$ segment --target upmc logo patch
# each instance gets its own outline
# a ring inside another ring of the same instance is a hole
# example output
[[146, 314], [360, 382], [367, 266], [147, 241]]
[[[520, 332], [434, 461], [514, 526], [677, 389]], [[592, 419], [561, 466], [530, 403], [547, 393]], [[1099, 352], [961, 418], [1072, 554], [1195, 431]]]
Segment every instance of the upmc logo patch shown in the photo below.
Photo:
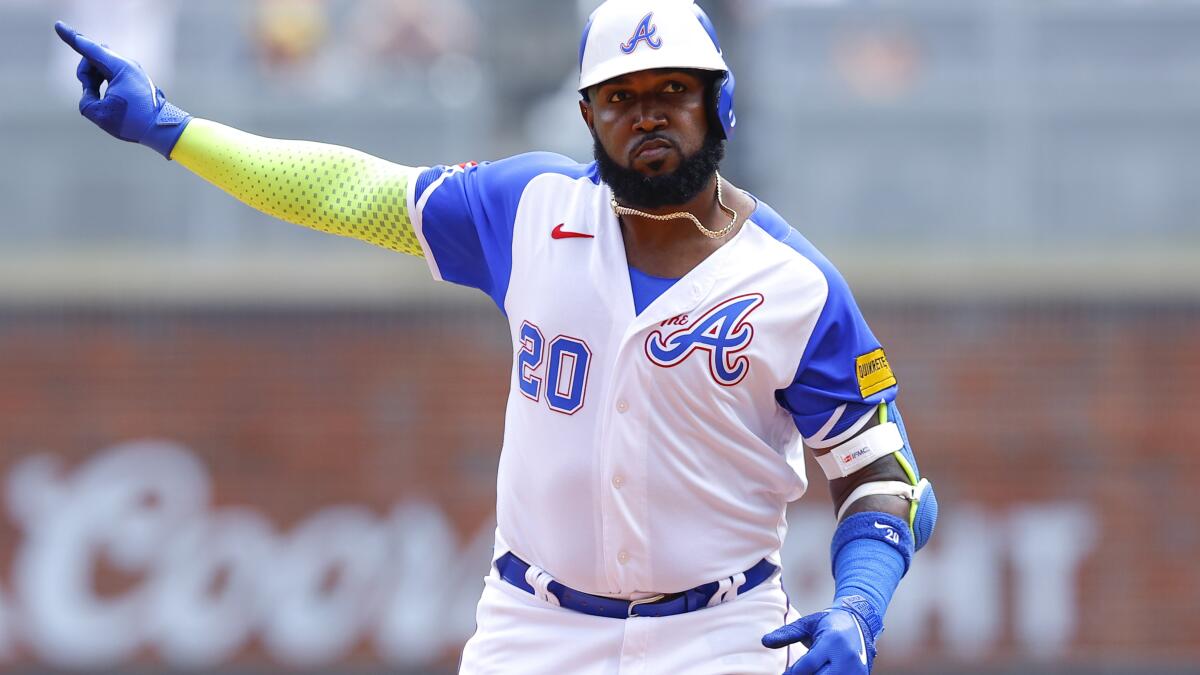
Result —
[[622, 52], [628, 55], [633, 53], [643, 41], [652, 49], [659, 49], [662, 45], [662, 39], [657, 36], [657, 26], [652, 23], [653, 12], [646, 15], [642, 18], [629, 41], [620, 45]]
[[[716, 383], [726, 386], [737, 385], [746, 375], [750, 367], [749, 358], [737, 355], [751, 344], [754, 333], [753, 327], [747, 320], [750, 314], [765, 302], [762, 294], [752, 293], [724, 301], [687, 326], [664, 337], [662, 331], [655, 331], [647, 338], [645, 349], [648, 358], [657, 365], [666, 368], [677, 366], [698, 350], [707, 352], [710, 371]], [[674, 322], [669, 319], [663, 326]]]

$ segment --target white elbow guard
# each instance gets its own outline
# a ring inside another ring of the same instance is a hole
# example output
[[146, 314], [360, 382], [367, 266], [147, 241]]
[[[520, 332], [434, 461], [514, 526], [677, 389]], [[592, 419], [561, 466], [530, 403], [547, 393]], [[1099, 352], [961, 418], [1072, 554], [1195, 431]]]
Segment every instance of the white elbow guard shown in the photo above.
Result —
[[842, 520], [850, 506], [860, 499], [874, 495], [888, 495], [901, 497], [910, 502], [911, 506], [908, 521], [914, 536], [915, 550], [920, 550], [932, 535], [938, 515], [938, 506], [932, 486], [927, 479], [922, 478], [914, 485], [899, 481], [880, 481], [864, 483], [851, 492], [842, 503], [837, 515], [838, 523]]
[[833, 448], [825, 454], [816, 457], [816, 461], [830, 480], [844, 478], [883, 457], [901, 450], [905, 445], [897, 423], [887, 422], [878, 425], [856, 436], [847, 442]]

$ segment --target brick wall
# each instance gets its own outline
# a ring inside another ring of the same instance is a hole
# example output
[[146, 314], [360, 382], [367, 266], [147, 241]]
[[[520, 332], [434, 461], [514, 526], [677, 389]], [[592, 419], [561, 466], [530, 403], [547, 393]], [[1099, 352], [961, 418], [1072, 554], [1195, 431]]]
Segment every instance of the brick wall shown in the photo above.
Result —
[[[436, 504], [463, 541], [490, 521], [494, 496], [494, 474], [511, 356], [503, 321], [497, 317], [432, 312], [254, 311], [12, 311], [0, 312], [0, 476], [9, 476], [10, 512], [16, 465], [38, 452], [62, 460], [61, 475], [80, 468], [111, 446], [136, 439], [163, 438], [186, 446], [211, 476], [214, 506], [254, 508], [284, 532], [320, 508], [349, 502], [383, 515], [400, 501]], [[1095, 515], [1095, 540], [1074, 577], [1074, 626], [1068, 646], [1045, 653], [1026, 653], [1018, 615], [1005, 619], [997, 639], [965, 657], [949, 645], [944, 628], [920, 632], [926, 652], [897, 658], [900, 663], [1004, 664], [1034, 658], [1067, 663], [1187, 663], [1200, 659], [1200, 501], [1194, 492], [1200, 476], [1200, 310], [1192, 306], [968, 305], [864, 308], [902, 382], [901, 403], [923, 472], [935, 479], [943, 511], [999, 513], [1025, 504], [1080, 503]], [[0, 657], [28, 665], [45, 657], [11, 621], [5, 637], [4, 616], [25, 615], [16, 560], [32, 536], [13, 514], [0, 520]], [[116, 598], [140, 584], [141, 577], [100, 555], [93, 578], [101, 597]], [[343, 664], [395, 663], [365, 634], [336, 659]], [[220, 663], [277, 661], [255, 636]], [[144, 646], [119, 658], [156, 660], [155, 648]], [[818, 477], [810, 500], [824, 512], [826, 498]], [[1006, 594], [997, 610], [1011, 615], [1014, 601]], [[434, 662], [453, 665], [452, 644]]]

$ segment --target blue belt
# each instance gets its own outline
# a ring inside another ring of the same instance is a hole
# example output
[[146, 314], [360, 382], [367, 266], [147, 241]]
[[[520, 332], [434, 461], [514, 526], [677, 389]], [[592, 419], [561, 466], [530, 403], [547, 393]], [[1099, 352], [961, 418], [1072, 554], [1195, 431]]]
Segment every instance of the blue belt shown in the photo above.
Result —
[[[632, 601], [590, 594], [572, 589], [556, 581], [550, 581], [546, 588], [558, 599], [561, 607], [590, 615], [623, 619], [635, 616], [644, 617], [658, 617], [676, 615], [705, 608], [721, 585], [718, 581], [710, 582], [679, 593], [666, 594], [645, 599]], [[505, 554], [495, 561], [495, 565], [502, 579], [514, 586], [535, 595], [533, 587], [526, 581], [526, 572], [530, 566], [510, 552]], [[764, 559], [744, 572], [745, 582], [737, 588], [738, 595], [754, 588], [772, 576], [777, 569], [775, 565]]]

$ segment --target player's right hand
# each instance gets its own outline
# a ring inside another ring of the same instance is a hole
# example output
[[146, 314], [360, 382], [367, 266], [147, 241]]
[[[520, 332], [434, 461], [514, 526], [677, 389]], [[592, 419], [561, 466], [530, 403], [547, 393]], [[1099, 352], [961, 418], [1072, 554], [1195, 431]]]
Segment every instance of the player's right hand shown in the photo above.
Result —
[[[141, 143], [154, 149], [169, 158], [171, 151], [192, 116], [169, 103], [140, 65], [83, 35], [61, 21], [55, 23], [55, 31], [64, 42], [82, 56], [76, 75], [84, 87], [79, 107], [82, 115], [113, 136], [125, 141]], [[102, 96], [100, 89], [104, 81], [109, 84]]]

